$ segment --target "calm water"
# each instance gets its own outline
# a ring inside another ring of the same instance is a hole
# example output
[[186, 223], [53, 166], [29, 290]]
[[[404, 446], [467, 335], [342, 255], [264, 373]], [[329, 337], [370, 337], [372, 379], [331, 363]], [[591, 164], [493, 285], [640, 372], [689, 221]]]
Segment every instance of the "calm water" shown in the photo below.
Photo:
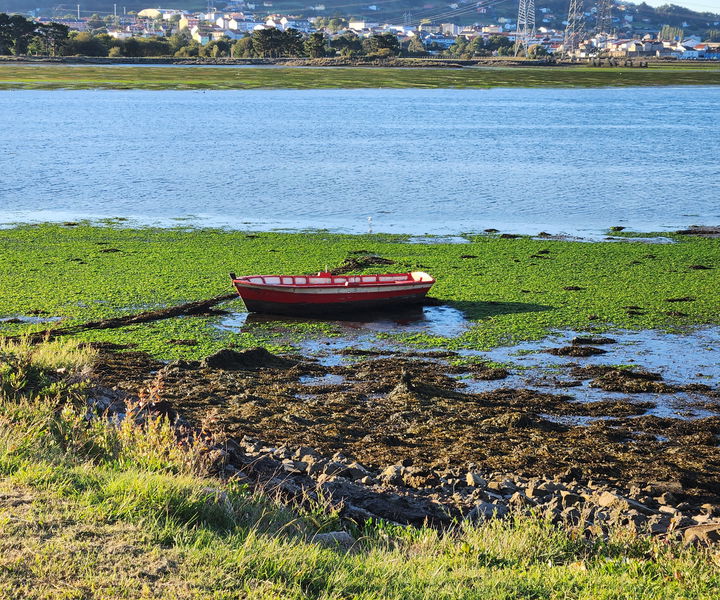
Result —
[[0, 222], [123, 216], [146, 222], [228, 225], [240, 228], [330, 228], [345, 231], [367, 231], [369, 215], [376, 231], [443, 233], [479, 230], [489, 227], [527, 232], [592, 232], [617, 224], [649, 230], [720, 222], [720, 88], [426, 90], [126, 91], [0, 91]]

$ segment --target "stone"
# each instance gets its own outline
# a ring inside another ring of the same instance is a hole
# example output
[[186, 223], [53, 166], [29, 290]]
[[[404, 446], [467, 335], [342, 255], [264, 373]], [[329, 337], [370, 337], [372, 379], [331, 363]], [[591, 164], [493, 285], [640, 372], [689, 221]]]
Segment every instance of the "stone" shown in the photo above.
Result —
[[320, 454], [311, 447], [306, 447], [302, 446], [297, 448], [296, 448], [294, 453], [293, 458], [299, 459], [306, 462], [311, 462], [307, 459], [315, 459], [320, 457]]
[[536, 506], [537, 502], [530, 498], [528, 498], [523, 492], [517, 491], [509, 498], [508, 503], [511, 507], [518, 508], [526, 508]]
[[315, 535], [313, 540], [319, 544], [328, 547], [343, 548], [341, 549], [350, 550], [356, 542], [355, 538], [345, 531], [336, 531]]
[[581, 520], [581, 513], [579, 509], [575, 506], [571, 506], [566, 508], [561, 511], [560, 516], [563, 522], [572, 525], [579, 525]]
[[671, 520], [669, 515], [654, 515], [649, 517], [646, 525], [648, 530], [652, 534], [662, 534], [666, 533], [670, 525]]
[[406, 468], [401, 465], [392, 465], [385, 468], [380, 474], [380, 479], [384, 482], [393, 485], [402, 485], [403, 481], [403, 475]]
[[706, 524], [689, 527], [684, 531], [683, 540], [687, 545], [710, 546], [720, 542], [720, 523], [715, 523], [713, 524]]
[[560, 497], [562, 506], [566, 508], [573, 506], [578, 505], [584, 502], [584, 498], [577, 494], [567, 491], [560, 491]]
[[670, 492], [665, 492], [655, 499], [659, 504], [664, 505], [668, 505], [673, 506], [678, 503], [676, 496]]
[[683, 485], [678, 481], [671, 481], [659, 482], [651, 482], [643, 489], [649, 494], [656, 497], [668, 492], [677, 496], [683, 493]]
[[492, 518], [501, 518], [507, 515], [509, 511], [507, 507], [502, 504], [497, 504], [481, 501], [467, 514], [467, 519], [472, 520], [484, 520]]
[[289, 459], [285, 459], [282, 463], [282, 467], [286, 472], [295, 474], [299, 474], [305, 472], [309, 464], [301, 461], [296, 461]]
[[598, 497], [597, 502], [599, 506], [613, 510], [619, 511], [636, 510], [641, 513], [647, 515], [657, 514], [656, 511], [636, 501], [612, 492], [605, 491]]
[[482, 477], [479, 473], [475, 472], [468, 472], [466, 475], [466, 484], [471, 487], [486, 488], [488, 484], [487, 480]]
[[334, 476], [347, 477], [349, 474], [347, 465], [343, 463], [335, 461], [331, 461], [326, 463], [322, 469], [322, 473], [326, 475]]

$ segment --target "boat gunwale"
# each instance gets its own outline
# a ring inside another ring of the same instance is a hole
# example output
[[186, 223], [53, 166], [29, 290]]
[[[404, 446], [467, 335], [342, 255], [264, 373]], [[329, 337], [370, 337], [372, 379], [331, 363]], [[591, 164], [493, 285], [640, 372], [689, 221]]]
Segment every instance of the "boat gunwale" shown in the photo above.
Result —
[[[235, 285], [240, 285], [248, 287], [265, 288], [281, 288], [286, 289], [309, 288], [313, 289], [330, 288], [339, 288], [346, 289], [351, 287], [356, 289], [366, 287], [389, 287], [410, 285], [420, 287], [426, 285], [430, 287], [436, 283], [435, 279], [427, 273], [423, 271], [415, 271], [419, 273], [423, 273], [429, 277], [429, 280], [417, 280], [410, 278], [402, 280], [390, 281], [326, 283], [294, 283], [290, 284], [278, 283], [260, 283], [248, 281], [253, 278], [277, 277], [281, 279], [284, 277], [318, 277], [318, 275], [249, 275], [235, 278], [232, 280]], [[334, 276], [330, 275], [327, 277], [356, 277], [371, 276], [384, 277], [404, 275], [410, 275], [414, 272], [407, 272], [405, 273], [391, 273], [356, 275], [340, 275]], [[346, 283], [352, 283], [352, 286], [346, 285]]]

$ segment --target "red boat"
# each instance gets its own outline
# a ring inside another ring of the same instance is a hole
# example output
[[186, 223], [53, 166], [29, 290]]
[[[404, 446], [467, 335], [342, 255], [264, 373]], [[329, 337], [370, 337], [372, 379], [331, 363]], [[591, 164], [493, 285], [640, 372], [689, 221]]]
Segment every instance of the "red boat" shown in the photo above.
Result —
[[301, 314], [354, 311], [409, 304], [421, 302], [435, 281], [428, 273], [420, 272], [364, 275], [333, 275], [328, 272], [320, 272], [315, 275], [255, 275], [236, 277], [234, 273], [230, 274], [234, 286], [250, 312], [255, 312], [296, 315]]

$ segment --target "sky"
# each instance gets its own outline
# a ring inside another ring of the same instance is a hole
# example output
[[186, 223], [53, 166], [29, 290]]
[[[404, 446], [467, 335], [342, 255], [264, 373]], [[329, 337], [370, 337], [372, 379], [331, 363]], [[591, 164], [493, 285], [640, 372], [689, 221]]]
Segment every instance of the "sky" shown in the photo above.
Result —
[[[695, 11], [720, 13], [720, 0], [645, 0], [648, 5], [655, 7], [668, 4], [673, 4], [685, 7]], [[637, 0], [633, 2], [638, 4], [643, 0]]]

